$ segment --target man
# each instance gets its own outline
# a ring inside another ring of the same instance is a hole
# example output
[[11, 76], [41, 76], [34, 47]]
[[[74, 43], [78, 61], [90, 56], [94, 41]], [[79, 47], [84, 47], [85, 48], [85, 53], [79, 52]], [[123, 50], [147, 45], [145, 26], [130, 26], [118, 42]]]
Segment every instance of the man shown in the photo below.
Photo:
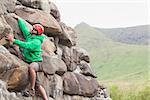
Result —
[[41, 45], [44, 39], [44, 36], [40, 36], [44, 33], [44, 29], [42, 25], [38, 24], [33, 25], [33, 30], [30, 32], [27, 28], [23, 20], [19, 17], [15, 15], [13, 17], [18, 20], [18, 24], [20, 29], [22, 32], [25, 39], [25, 42], [15, 39], [14, 39], [13, 35], [8, 34], [6, 37], [7, 39], [8, 40], [14, 44], [18, 45], [21, 48], [23, 48], [23, 52], [22, 52], [24, 60], [29, 64], [30, 64], [29, 67], [29, 73], [31, 80], [31, 87], [30, 91], [32, 94], [33, 96], [35, 93], [35, 89], [39, 90], [40, 93], [44, 100], [48, 100], [48, 98], [46, 94], [45, 90], [39, 83], [36, 76], [36, 72], [40, 71], [41, 69], [41, 63], [43, 59], [42, 58], [41, 54], [42, 50], [41, 49]]

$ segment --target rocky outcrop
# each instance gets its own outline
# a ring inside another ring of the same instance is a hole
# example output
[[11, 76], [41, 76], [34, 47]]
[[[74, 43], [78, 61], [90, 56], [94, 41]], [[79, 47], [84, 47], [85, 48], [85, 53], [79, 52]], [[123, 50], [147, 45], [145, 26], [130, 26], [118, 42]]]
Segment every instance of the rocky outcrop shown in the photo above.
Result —
[[90, 76], [94, 78], [96, 78], [96, 76], [92, 69], [91, 68], [90, 64], [84, 61], [81, 61], [79, 66], [81, 70], [81, 73], [86, 76]]
[[[66, 25], [62, 22], [60, 22], [60, 12], [55, 4], [48, 0], [2, 0], [0, 3], [0, 100], [42, 100], [42, 99], [37, 90], [36, 92], [36, 96], [32, 97], [26, 93], [30, 87], [30, 78], [28, 74], [28, 68], [29, 64], [26, 63], [22, 58], [21, 53], [21, 49], [17, 46], [10, 43], [5, 39], [5, 34], [9, 33], [13, 34], [15, 38], [24, 41], [24, 39], [18, 25], [17, 21], [12, 17], [15, 15], [21, 17], [30, 31], [32, 30], [32, 24], [39, 23], [43, 25], [45, 29], [45, 39], [41, 47], [43, 51], [42, 54], [43, 59], [42, 66], [42, 72], [37, 72], [37, 76], [40, 82], [45, 89], [48, 96], [49, 96], [49, 100], [108, 100], [109, 95], [106, 95], [106, 88], [101, 88], [97, 80], [96, 81], [96, 76], [90, 64], [90, 58], [88, 54], [84, 49], [77, 47], [76, 41], [77, 37], [77, 34], [74, 29]], [[103, 94], [100, 93], [103, 92]]]
[[60, 26], [62, 30], [63, 35], [62, 33], [59, 37], [59, 43], [63, 45], [65, 45], [69, 47], [77, 45], [76, 44], [77, 34], [76, 33], [72, 28], [67, 26], [63, 23], [61, 21]]
[[61, 34], [61, 30], [60, 26], [56, 20], [55, 20], [53, 16], [43, 11], [36, 9], [29, 8], [24, 6], [17, 6], [15, 10], [15, 13], [19, 16], [27, 21], [32, 24], [39, 23], [44, 26], [45, 30], [45, 34], [48, 36], [57, 35]]
[[0, 80], [0, 100], [20, 100], [16, 95], [15, 93], [10, 93], [7, 91], [6, 84], [5, 82]]
[[6, 14], [12, 12], [14, 12], [16, 3], [16, 0], [1, 0], [0, 5], [0, 16], [2, 14]]
[[81, 95], [87, 97], [85, 96], [90, 97], [91, 97], [95, 95], [97, 91], [98, 87], [98, 85], [97, 81], [93, 78], [89, 77], [85, 77], [84, 75], [76, 73], [70, 72], [68, 72], [64, 74], [63, 78], [64, 82], [63, 80], [64, 84], [64, 93], [72, 95]]

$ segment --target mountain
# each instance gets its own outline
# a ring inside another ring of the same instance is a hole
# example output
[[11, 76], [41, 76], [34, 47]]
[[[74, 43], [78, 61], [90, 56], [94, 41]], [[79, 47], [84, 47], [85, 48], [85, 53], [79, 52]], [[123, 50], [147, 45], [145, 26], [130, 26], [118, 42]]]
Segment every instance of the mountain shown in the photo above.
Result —
[[120, 28], [114, 28], [110, 29], [100, 28], [95, 28], [101, 32], [105, 33], [105, 35], [106, 35], [115, 41], [118, 41], [123, 43], [134, 44], [139, 44], [143, 45], [141, 44], [147, 45], [148, 43], [148, 39], [150, 39], [150, 25], [143, 25], [139, 26], [130, 27]]
[[[143, 33], [144, 34], [135, 32], [139, 32], [140, 28], [143, 30], [145, 30], [145, 26], [144, 25], [144, 29], [140, 26], [136, 28], [137, 27], [131, 28], [135, 30], [134, 33], [135, 37], [137, 37], [141, 34], [143, 34], [141, 36], [145, 37], [141, 43], [140, 40], [136, 39], [138, 43], [134, 43], [130, 41], [129, 42], [127, 37], [130, 37], [131, 32], [129, 30], [132, 30], [129, 28], [126, 29], [129, 31], [127, 31], [123, 33], [125, 35], [118, 35], [122, 33], [118, 33], [113, 38], [113, 34], [118, 31], [121, 31], [121, 28], [113, 29], [108, 29], [95, 28], [85, 23], [79, 23], [75, 28], [75, 29], [78, 34], [78, 45], [83, 48], [86, 49], [91, 57], [91, 64], [96, 73], [98, 77], [98, 80], [102, 81], [113, 80], [147, 80], [148, 78], [148, 55], [150, 52], [148, 51], [148, 47], [143, 41], [147, 41], [148, 41], [146, 37], [147, 36], [147, 31], [142, 31]], [[123, 37], [127, 42], [120, 41]]]

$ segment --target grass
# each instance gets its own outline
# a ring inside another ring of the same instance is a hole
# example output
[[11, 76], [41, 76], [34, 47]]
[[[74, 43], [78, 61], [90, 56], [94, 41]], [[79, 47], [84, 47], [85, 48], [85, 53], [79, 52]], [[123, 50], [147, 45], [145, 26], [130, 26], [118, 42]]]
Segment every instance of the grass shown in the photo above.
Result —
[[138, 84], [133, 84], [129, 87], [127, 88], [129, 89], [121, 89], [117, 86], [119, 85], [111, 85], [110, 88], [110, 92], [112, 100], [150, 100], [150, 86], [146, 85], [148, 83], [143, 83], [145, 84], [136, 85]]
[[118, 80], [147, 80], [148, 78], [148, 54], [147, 47], [145, 46], [132, 46], [128, 45], [122, 46], [124, 45], [115, 47], [115, 46], [110, 49], [108, 48], [96, 48], [90, 51], [89, 52], [91, 56], [91, 64], [96, 73], [98, 77], [98, 80]]

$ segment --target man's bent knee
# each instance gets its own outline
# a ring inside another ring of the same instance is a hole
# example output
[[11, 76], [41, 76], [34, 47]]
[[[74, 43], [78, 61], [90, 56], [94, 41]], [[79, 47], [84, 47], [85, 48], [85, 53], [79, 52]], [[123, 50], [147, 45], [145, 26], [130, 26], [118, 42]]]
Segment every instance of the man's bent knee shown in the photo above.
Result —
[[38, 71], [39, 70], [39, 66], [38, 63], [34, 62], [29, 65], [29, 70], [33, 70]]

